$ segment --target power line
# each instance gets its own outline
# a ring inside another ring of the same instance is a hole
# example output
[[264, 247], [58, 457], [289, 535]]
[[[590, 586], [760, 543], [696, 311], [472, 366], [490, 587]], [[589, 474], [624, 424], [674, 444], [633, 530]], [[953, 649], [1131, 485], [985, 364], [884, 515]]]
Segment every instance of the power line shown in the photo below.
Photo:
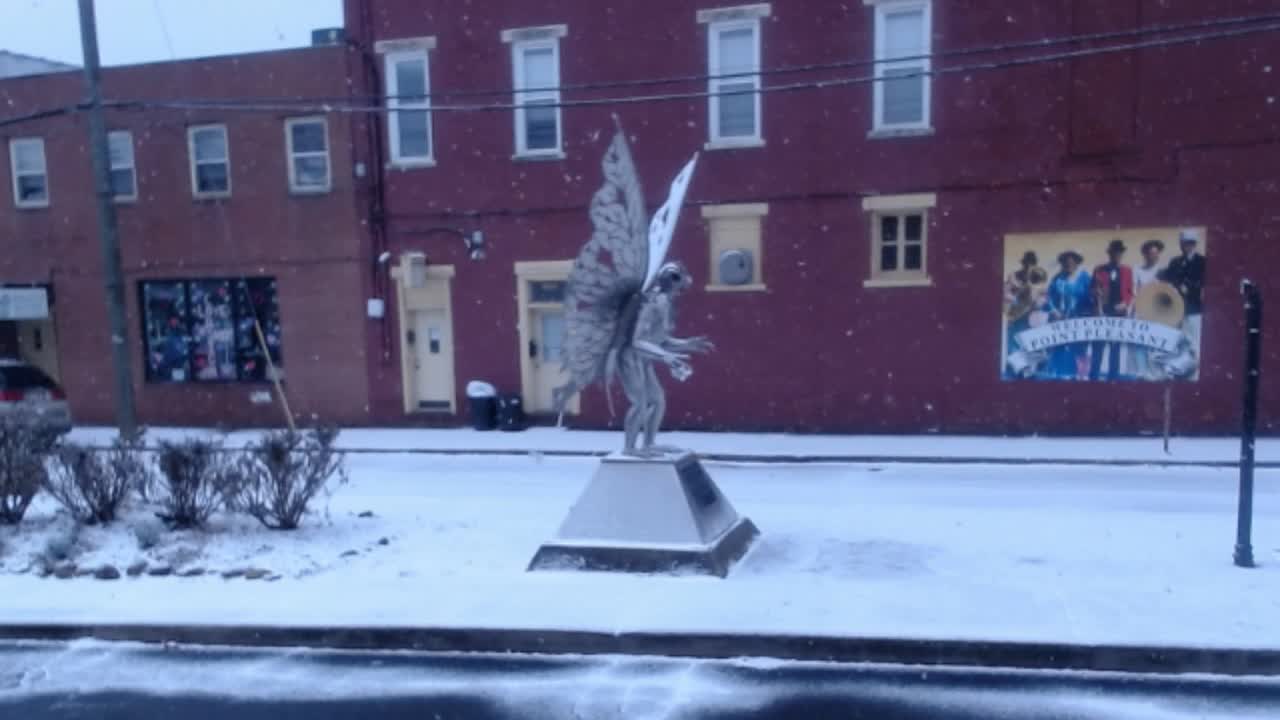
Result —
[[[109, 102], [110, 107], [127, 110], [159, 109], [182, 110], [215, 110], [239, 112], [320, 113], [359, 113], [382, 114], [393, 112], [478, 112], [511, 111], [524, 105], [515, 103], [497, 103], [454, 105], [440, 105], [419, 109], [388, 108], [383, 106], [301, 100], [294, 102], [250, 102], [178, 99], [174, 100], [138, 100]], [[1100, 47], [1067, 51], [1006, 60], [905, 72], [893, 76], [893, 81], [1014, 68], [1130, 51], [1201, 43], [1206, 41], [1241, 37], [1280, 30], [1280, 22], [1267, 25]], [[702, 99], [713, 97], [778, 93], [823, 89], [873, 83], [887, 79], [873, 74], [770, 86], [740, 90], [699, 91], [623, 96], [608, 98], [539, 102], [537, 106], [568, 108], [627, 105]]]
[[[342, 98], [288, 98], [229, 100], [158, 100], [108, 101], [106, 106], [118, 109], [163, 108], [185, 110], [211, 109], [228, 111], [386, 113], [395, 110], [381, 106], [353, 104], [350, 97]], [[1017, 59], [916, 71], [895, 76], [902, 79], [1008, 68], [1095, 55], [1237, 37], [1280, 29], [1280, 23], [1233, 30], [1063, 52]], [[892, 59], [893, 63], [929, 60], [1004, 52], [1014, 50], [1183, 31], [1201, 28], [1245, 25], [1268, 20], [1280, 20], [1280, 15], [1257, 15], [1226, 18], [1184, 24], [1159, 26], [978, 47]], [[826, 88], [875, 82], [878, 78], [874, 74], [762, 87], [758, 89], [684, 92], [538, 103], [544, 107], [586, 107], [604, 105], [672, 101]], [[550, 90], [592, 90], [795, 73], [830, 69], [874, 66], [887, 61], [863, 60], [836, 63], [804, 65], [761, 70], [757, 73], [714, 75], [697, 75], [629, 81], [564, 85]], [[83, 109], [79, 104], [0, 119], [0, 127], [64, 115]], [[487, 103], [466, 105], [438, 105], [426, 109], [433, 112], [509, 111], [521, 106], [515, 103]], [[513, 90], [477, 91], [440, 92], [434, 95], [453, 97], [515, 94]], [[414, 96], [420, 100], [433, 96]], [[532, 89], [520, 92], [538, 92]]]
[[[427, 101], [435, 98], [487, 97], [527, 93], [588, 91], [714, 81], [869, 67], [885, 64], [929, 61], [1111, 40], [1268, 22], [1280, 21], [1280, 13], [1212, 19], [1190, 23], [1148, 26], [1124, 30], [1062, 36], [1010, 43], [978, 46], [953, 50], [896, 57], [889, 59], [855, 60], [807, 64], [721, 74], [701, 74], [620, 81], [608, 81], [515, 89], [509, 88], [486, 90], [446, 90], [417, 95], [392, 95], [362, 98], [366, 103], [380, 100]], [[282, 104], [299, 101], [291, 98], [260, 98], [246, 103]], [[351, 103], [349, 97], [311, 98], [314, 103]]]
[[81, 104], [67, 106], [43, 110], [13, 117], [0, 119], [0, 127], [5, 127], [18, 124], [71, 114], [84, 108]]

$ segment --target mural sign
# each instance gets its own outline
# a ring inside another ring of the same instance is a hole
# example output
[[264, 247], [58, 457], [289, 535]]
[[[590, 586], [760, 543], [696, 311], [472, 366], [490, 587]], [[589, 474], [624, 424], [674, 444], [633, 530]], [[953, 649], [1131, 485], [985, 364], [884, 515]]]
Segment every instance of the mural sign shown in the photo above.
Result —
[[1204, 228], [1161, 228], [1114, 231], [1006, 235], [1004, 246], [1004, 278], [1002, 375], [1005, 380], [1116, 381], [1163, 382], [1173, 380], [1198, 380], [1200, 368], [1206, 235]]

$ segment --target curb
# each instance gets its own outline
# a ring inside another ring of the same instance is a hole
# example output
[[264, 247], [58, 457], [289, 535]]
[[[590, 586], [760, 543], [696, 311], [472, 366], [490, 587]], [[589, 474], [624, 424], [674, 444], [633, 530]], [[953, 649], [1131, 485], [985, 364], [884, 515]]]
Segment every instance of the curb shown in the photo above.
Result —
[[330, 650], [540, 654], [547, 655], [612, 655], [661, 656], [715, 660], [755, 657], [797, 661], [1069, 671], [1116, 672], [1160, 675], [1193, 673], [1232, 676], [1280, 676], [1280, 650], [1041, 643], [705, 633], [607, 633], [582, 631], [443, 628], [295, 627], [188, 625], [8, 625], [0, 625], [0, 641], [66, 641], [92, 639], [100, 641], [266, 648], [318, 648]]
[[[1050, 458], [941, 456], [757, 454], [697, 452], [699, 458], [710, 462], [756, 464], [880, 464], [1048, 466], [1125, 467], [1234, 469], [1239, 467], [1238, 461], [1200, 460], [1148, 460], [1126, 459]], [[434, 456], [520, 457], [529, 456], [583, 458], [599, 458], [608, 456], [611, 451], [517, 448], [489, 448], [477, 449], [455, 448], [345, 448], [337, 446], [339, 452], [352, 455], [400, 454]], [[1280, 461], [1257, 461], [1255, 469], [1280, 469]], [[90, 449], [104, 451], [111, 448], [104, 445], [88, 445]], [[144, 450], [155, 452], [159, 447], [145, 445]], [[237, 448], [221, 448], [227, 452]]]

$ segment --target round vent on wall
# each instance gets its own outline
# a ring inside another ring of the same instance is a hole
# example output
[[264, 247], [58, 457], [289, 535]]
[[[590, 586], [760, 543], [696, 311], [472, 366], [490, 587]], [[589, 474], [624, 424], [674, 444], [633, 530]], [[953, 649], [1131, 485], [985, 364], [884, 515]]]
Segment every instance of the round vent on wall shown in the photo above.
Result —
[[753, 280], [754, 269], [752, 253], [744, 249], [735, 249], [721, 252], [719, 259], [719, 271], [721, 283], [725, 285], [737, 286], [750, 284]]

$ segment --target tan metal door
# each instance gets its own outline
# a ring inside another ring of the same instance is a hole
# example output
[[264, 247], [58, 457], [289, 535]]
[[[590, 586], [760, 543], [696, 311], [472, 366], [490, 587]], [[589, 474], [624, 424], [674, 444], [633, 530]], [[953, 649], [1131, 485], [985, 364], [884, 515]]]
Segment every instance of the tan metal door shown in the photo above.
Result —
[[417, 408], [424, 411], [449, 411], [452, 407], [454, 389], [453, 348], [451, 325], [447, 312], [443, 308], [412, 311], [413, 322], [408, 339], [413, 349], [414, 365], [414, 374]]
[[534, 309], [531, 314], [531, 338], [529, 352], [533, 368], [532, 379], [534, 385], [528, 408], [533, 412], [552, 412], [554, 407], [552, 396], [553, 389], [565, 383], [569, 377], [563, 371], [563, 350], [566, 330], [565, 315], [563, 309]]

